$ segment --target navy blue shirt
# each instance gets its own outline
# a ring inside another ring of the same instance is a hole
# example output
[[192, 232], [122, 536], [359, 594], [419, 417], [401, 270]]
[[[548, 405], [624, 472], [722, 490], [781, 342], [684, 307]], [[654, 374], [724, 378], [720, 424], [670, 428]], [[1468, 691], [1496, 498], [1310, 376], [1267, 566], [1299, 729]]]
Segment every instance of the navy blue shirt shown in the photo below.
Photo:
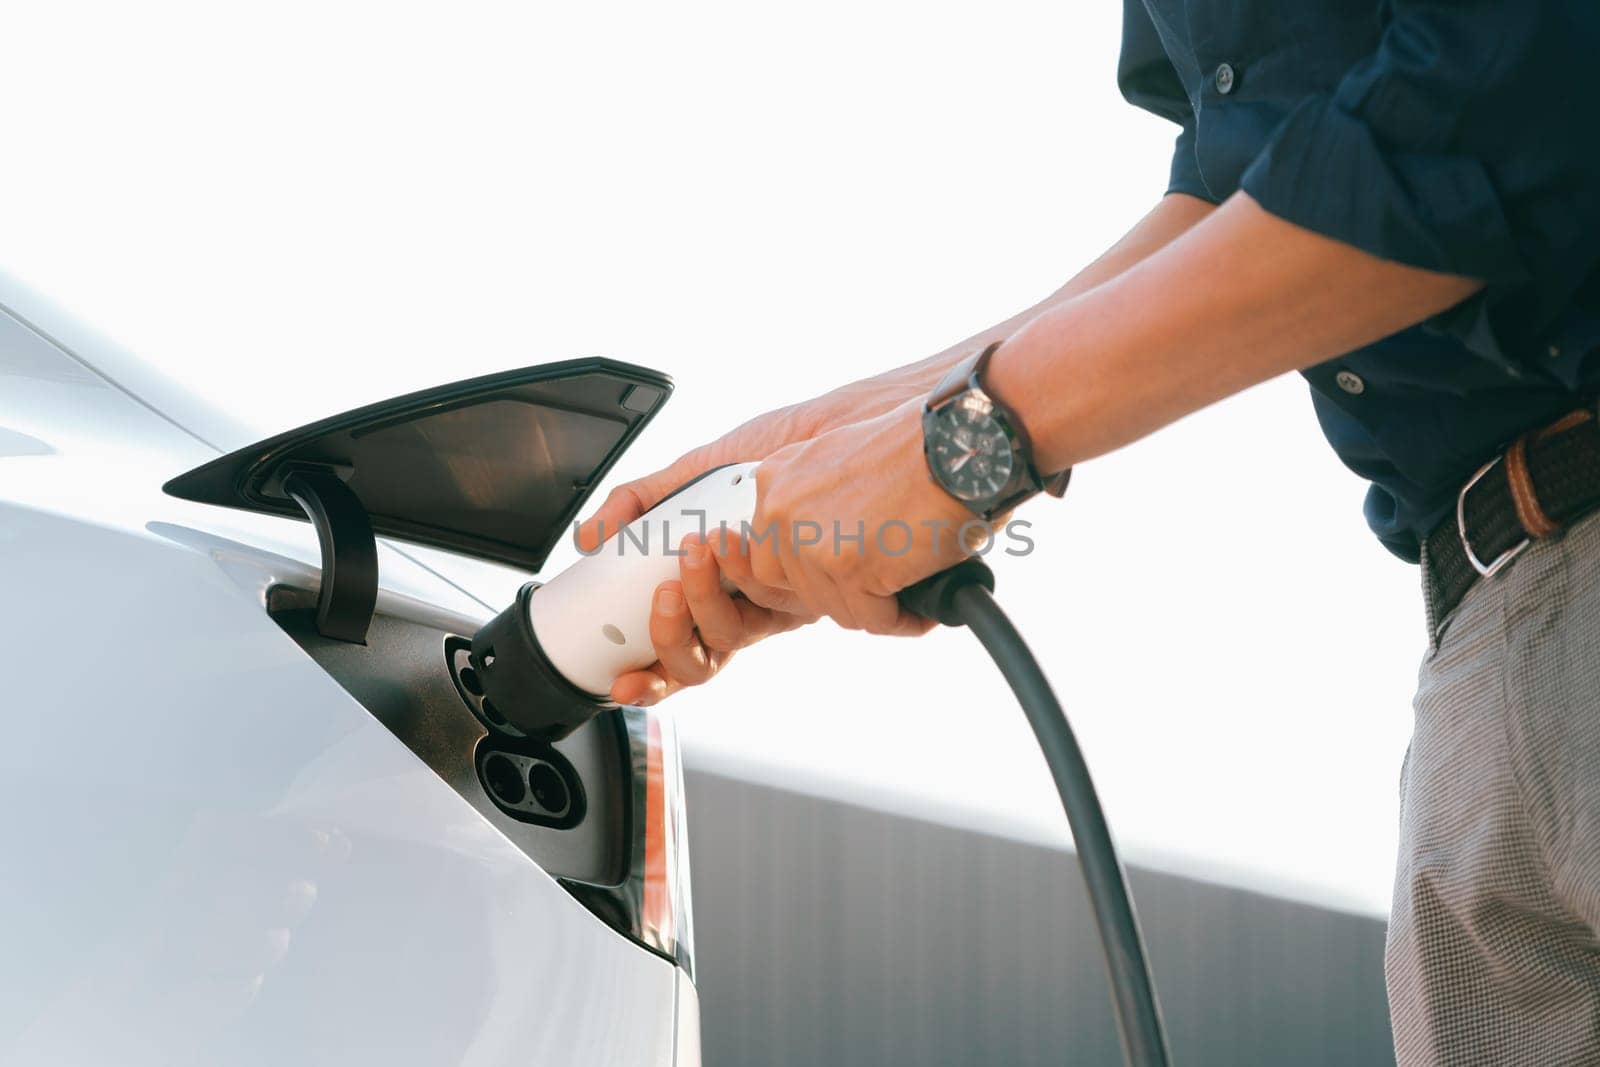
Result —
[[1522, 431], [1544, 422], [1600, 393], [1600, 36], [1600, 0], [1126, 0], [1118, 83], [1128, 101], [1180, 124], [1168, 188], [1216, 203], [1241, 189], [1277, 217], [1390, 260], [1485, 281], [1482, 292], [1433, 320], [1305, 372], [1324, 434], [1347, 465], [1370, 481], [1365, 518], [1385, 546], [1413, 562], [1427, 533], [1454, 508], [1455, 493], [1475, 469]]

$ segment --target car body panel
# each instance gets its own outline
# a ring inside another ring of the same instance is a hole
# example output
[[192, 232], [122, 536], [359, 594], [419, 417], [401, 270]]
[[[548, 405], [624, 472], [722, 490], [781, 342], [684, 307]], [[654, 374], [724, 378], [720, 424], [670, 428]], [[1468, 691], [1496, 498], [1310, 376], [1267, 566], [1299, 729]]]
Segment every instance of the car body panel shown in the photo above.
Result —
[[[315, 586], [317, 543], [309, 524], [177, 501], [160, 493], [163, 480], [216, 454], [204, 441], [67, 354], [40, 331], [0, 313], [0, 691], [0, 853], [0, 1061], [8, 1063], [673, 1063], [680, 971], [604, 926], [468, 804], [298, 648], [264, 611], [266, 589], [280, 583]], [[381, 548], [380, 611], [485, 619], [486, 607], [390, 545]]]

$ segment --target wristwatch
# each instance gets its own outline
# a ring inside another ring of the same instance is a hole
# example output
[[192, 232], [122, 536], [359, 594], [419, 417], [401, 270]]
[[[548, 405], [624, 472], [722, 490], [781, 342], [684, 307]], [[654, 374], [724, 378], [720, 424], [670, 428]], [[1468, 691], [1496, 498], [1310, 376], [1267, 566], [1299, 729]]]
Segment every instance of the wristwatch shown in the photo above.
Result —
[[1069, 482], [1072, 468], [1044, 477], [1035, 468], [1027, 433], [1017, 418], [986, 391], [981, 381], [988, 362], [1001, 343], [997, 341], [956, 363], [924, 402], [922, 419], [925, 455], [933, 481], [986, 522], [1042, 491], [1060, 498]]

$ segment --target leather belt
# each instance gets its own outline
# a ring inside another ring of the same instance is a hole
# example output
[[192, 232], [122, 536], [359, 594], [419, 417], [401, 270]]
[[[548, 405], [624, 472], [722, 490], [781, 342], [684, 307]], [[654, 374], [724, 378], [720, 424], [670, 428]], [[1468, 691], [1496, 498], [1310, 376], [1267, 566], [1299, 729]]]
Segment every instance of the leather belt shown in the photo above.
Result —
[[1426, 539], [1426, 564], [1435, 624], [1443, 620], [1478, 580], [1496, 574], [1534, 541], [1553, 536], [1600, 505], [1600, 420], [1593, 409], [1579, 409], [1522, 436], [1477, 471], [1458, 492], [1455, 517], [1441, 523]]

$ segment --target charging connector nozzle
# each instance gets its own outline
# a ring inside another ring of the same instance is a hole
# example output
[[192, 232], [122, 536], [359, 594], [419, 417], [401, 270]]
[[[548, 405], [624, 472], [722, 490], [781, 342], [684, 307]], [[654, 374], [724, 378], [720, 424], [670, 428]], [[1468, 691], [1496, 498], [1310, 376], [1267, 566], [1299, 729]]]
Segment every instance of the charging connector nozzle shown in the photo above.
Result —
[[531, 581], [522, 587], [515, 601], [474, 635], [470, 660], [487, 697], [506, 720], [528, 736], [552, 742], [561, 740], [602, 710], [617, 706], [606, 697], [589, 693], [573, 685], [552, 666], [530, 623], [529, 601], [541, 584]]

